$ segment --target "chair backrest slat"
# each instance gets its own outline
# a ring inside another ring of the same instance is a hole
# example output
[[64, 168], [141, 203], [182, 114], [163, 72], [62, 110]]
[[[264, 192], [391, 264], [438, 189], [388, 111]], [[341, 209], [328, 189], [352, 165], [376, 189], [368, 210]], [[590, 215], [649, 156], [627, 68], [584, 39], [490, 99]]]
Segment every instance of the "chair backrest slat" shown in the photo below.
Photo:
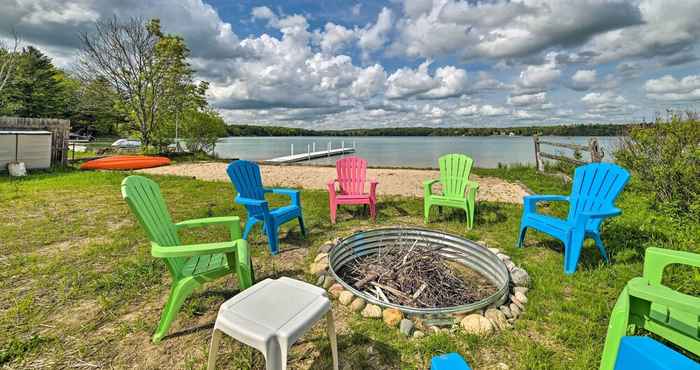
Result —
[[[237, 160], [229, 164], [227, 168], [227, 173], [235, 187], [235, 190], [243, 197], [258, 200], [265, 200], [264, 194], [264, 190], [259, 166], [256, 163], [244, 160]], [[262, 208], [257, 206], [246, 206], [247, 209], [251, 214], [256, 215], [262, 212]]]
[[[593, 163], [576, 168], [575, 172], [570, 197], [570, 205], [568, 219], [572, 220], [579, 214], [583, 212], [588, 212], [603, 211], [614, 207], [614, 201], [620, 193], [629, 179], [629, 173], [623, 168], [614, 164], [608, 163]], [[589, 228], [597, 228], [603, 220], [600, 219], [590, 220]]]
[[364, 194], [366, 177], [367, 161], [359, 156], [349, 156], [336, 161], [336, 170], [341, 194], [352, 195]]
[[[147, 178], [140, 176], [129, 176], [123, 180], [121, 189], [123, 197], [143, 228], [145, 229], [149, 240], [157, 243], [162, 246], [177, 246], [181, 244], [174, 224], [162, 196], [158, 184]], [[184, 263], [185, 258], [168, 258], [166, 262], [173, 272], [179, 271]]]
[[448, 154], [439, 158], [440, 176], [440, 181], [442, 185], [442, 191], [445, 196], [456, 197], [463, 197], [466, 189], [468, 180], [473, 163], [472, 158], [462, 154]]

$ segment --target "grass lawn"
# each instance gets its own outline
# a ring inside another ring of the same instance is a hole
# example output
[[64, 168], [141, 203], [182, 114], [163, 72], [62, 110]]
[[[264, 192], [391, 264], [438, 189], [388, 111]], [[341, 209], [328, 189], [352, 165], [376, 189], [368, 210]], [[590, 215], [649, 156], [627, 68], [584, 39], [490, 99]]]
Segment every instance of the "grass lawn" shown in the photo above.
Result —
[[[238, 292], [236, 278], [221, 279], [192, 294], [162, 344], [154, 345], [149, 341], [169, 291], [169, 279], [164, 263], [151, 257], [147, 238], [121, 198], [119, 186], [125, 174], [69, 171], [34, 175], [22, 180], [0, 179], [0, 333], [0, 368], [205, 368], [209, 337], [219, 305]], [[428, 227], [479, 240], [506, 251], [518, 265], [525, 267], [533, 280], [526, 311], [513, 329], [485, 338], [460, 333], [431, 335], [421, 339], [407, 339], [378, 321], [369, 321], [334, 302], [342, 369], [426, 369], [432, 355], [455, 351], [463, 353], [474, 369], [597, 369], [612, 305], [627, 280], [641, 273], [644, 249], [653, 246], [700, 252], [700, 227], [699, 222], [669, 217], [651, 209], [650, 196], [636, 191], [633, 182], [617, 202], [624, 214], [605, 223], [603, 237], [614, 263], [605, 265], [592, 244], [583, 250], [579, 271], [573, 276], [564, 276], [561, 244], [542, 234], [529, 231], [525, 249], [514, 248], [521, 210], [519, 205], [480, 202], [474, 231], [464, 229], [464, 216], [448, 212], [440, 218], [434, 214]], [[257, 279], [284, 276], [315, 282], [307, 270], [317, 248], [330, 239], [350, 234], [353, 230], [374, 226], [359, 208], [341, 207], [335, 227], [329, 223], [327, 195], [321, 191], [303, 191], [302, 203], [309, 236], [302, 240], [296, 222], [285, 224], [281, 232], [281, 254], [272, 258], [259, 228], [255, 229], [250, 239]], [[172, 177], [157, 177], [174, 220], [224, 215], [246, 215], [242, 207], [234, 205], [231, 185]], [[318, 325], [291, 350], [289, 368], [330, 368], [330, 350], [322, 325]], [[422, 198], [380, 197], [377, 225], [422, 225]], [[531, 168], [480, 170], [476, 173], [523, 181], [532, 191], [555, 194], [569, 193], [559, 178], [536, 175]], [[229, 339], [223, 340], [218, 365], [227, 369], [264, 368], [262, 356]], [[697, 269], [674, 269], [668, 283], [694, 295], [700, 294], [700, 274]], [[223, 228], [189, 230], [183, 242], [223, 240], [228, 232]], [[547, 211], [564, 215], [563, 205], [551, 205]], [[272, 197], [272, 205], [283, 203], [284, 197]]]

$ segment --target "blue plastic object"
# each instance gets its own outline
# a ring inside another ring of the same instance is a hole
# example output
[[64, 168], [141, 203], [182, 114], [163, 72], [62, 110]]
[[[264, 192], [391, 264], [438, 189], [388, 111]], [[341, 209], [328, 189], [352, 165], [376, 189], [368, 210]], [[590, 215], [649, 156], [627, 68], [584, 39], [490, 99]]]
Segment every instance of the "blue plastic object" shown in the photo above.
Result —
[[456, 353], [449, 353], [447, 354], [433, 357], [431, 361], [431, 370], [471, 370], [470, 366], [467, 363], [462, 356]]
[[616, 361], [615, 370], [700, 370], [700, 364], [684, 356], [663, 344], [649, 337], [635, 336], [626, 336], [621, 339], [617, 360]]
[[[564, 270], [566, 274], [573, 274], [576, 270], [585, 237], [592, 237], [603, 258], [608, 262], [608, 257], [600, 235], [600, 225], [605, 218], [620, 215], [621, 211], [614, 206], [614, 201], [629, 180], [629, 173], [623, 168], [613, 164], [605, 163], [594, 163], [579, 167], [575, 171], [571, 193], [569, 196], [557, 195], [534, 195], [524, 197], [524, 207], [517, 246], [521, 248], [528, 228], [533, 228], [550, 235], [564, 242]], [[536, 203], [541, 201], [567, 201], [570, 205], [567, 219], [565, 220], [537, 213], [536, 208]]]
[[[234, 201], [246, 207], [248, 214], [243, 236], [245, 240], [255, 224], [259, 222], [263, 223], [263, 231], [267, 236], [271, 254], [274, 255], [278, 253], [278, 236], [279, 226], [294, 219], [298, 219], [302, 234], [306, 235], [303, 219], [299, 191], [290, 189], [268, 188], [263, 187], [259, 166], [255, 163], [243, 160], [238, 160], [228, 164], [227, 173], [239, 194]], [[271, 209], [264, 197], [265, 193], [283, 194], [290, 197], [291, 201], [289, 205]]]

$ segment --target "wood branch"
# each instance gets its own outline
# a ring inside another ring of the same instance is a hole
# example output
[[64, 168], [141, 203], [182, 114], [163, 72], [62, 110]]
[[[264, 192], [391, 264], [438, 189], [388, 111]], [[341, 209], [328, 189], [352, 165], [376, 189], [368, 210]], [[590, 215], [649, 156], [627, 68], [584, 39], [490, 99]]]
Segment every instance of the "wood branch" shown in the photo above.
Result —
[[427, 287], [427, 286], [424, 282], [419, 288], [413, 295], [412, 298], [415, 300], [417, 300], [422, 293]]
[[539, 144], [544, 144], [552, 146], [565, 148], [575, 150], [584, 151], [588, 151], [591, 149], [587, 146], [579, 145], [578, 144], [562, 143], [552, 142], [539, 140]]
[[391, 303], [388, 299], [387, 297], [380, 287], [376, 286], [375, 285], [375, 289], [377, 293], [377, 294], [380, 298], [382, 300], [387, 303]]
[[379, 288], [385, 290], [398, 297], [403, 299], [405, 301], [409, 302], [413, 300], [411, 297], [396, 289], [379, 283], [374, 282], [370, 283], [377, 288]]
[[365, 285], [371, 281], [375, 280], [380, 276], [376, 273], [369, 273], [366, 277], [358, 281], [354, 284], [355, 289], [360, 289], [364, 287]]
[[541, 157], [555, 160], [564, 161], [580, 165], [586, 164], [587, 162], [575, 159], [560, 155], [557, 155], [545, 153], [541, 152], [540, 155]]

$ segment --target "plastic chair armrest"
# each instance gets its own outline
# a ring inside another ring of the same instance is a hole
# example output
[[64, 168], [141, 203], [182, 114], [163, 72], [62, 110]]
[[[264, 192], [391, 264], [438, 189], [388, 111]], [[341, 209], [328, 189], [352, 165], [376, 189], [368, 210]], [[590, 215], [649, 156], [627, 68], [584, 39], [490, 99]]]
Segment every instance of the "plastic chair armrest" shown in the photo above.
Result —
[[432, 195], [432, 186], [440, 181], [439, 179], [434, 179], [432, 180], [428, 180], [424, 181], [424, 190], [426, 195]]
[[661, 284], [664, 268], [671, 264], [680, 264], [697, 267], [700, 267], [700, 255], [688, 252], [652, 247], [646, 249], [643, 272], [644, 278], [653, 284]]
[[700, 298], [684, 294], [662, 285], [652, 285], [643, 278], [634, 278], [628, 284], [628, 291], [631, 296], [655, 303], [678, 309], [696, 316], [700, 316]]
[[159, 258], [188, 257], [203, 255], [206, 255], [222, 253], [235, 253], [239, 245], [247, 249], [247, 243], [244, 239], [239, 239], [234, 241], [220, 242], [214, 243], [196, 244], [176, 246], [162, 246], [155, 242], [151, 242], [151, 256]]

